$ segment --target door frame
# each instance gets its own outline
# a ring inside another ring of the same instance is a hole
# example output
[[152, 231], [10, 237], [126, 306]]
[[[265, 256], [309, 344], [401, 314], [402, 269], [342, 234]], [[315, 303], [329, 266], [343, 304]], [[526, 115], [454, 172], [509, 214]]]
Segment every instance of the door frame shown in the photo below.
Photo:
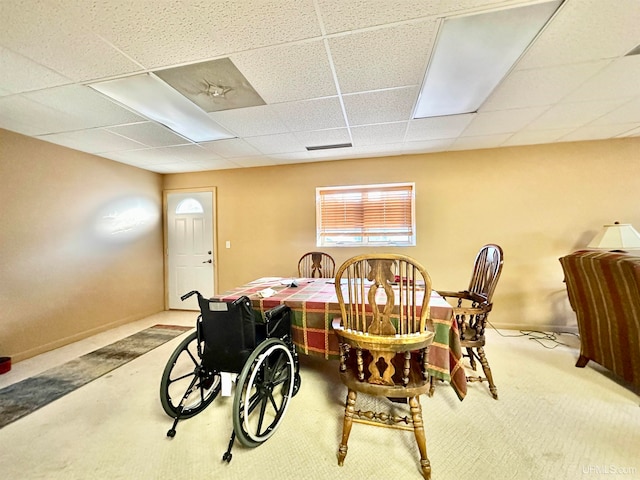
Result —
[[169, 311], [169, 293], [168, 289], [169, 281], [168, 250], [168, 199], [167, 201], [168, 194], [179, 193], [195, 193], [208, 192], [212, 193], [212, 213], [211, 226], [212, 224], [213, 261], [214, 294], [217, 294], [218, 278], [218, 255], [217, 226], [217, 201], [216, 196], [217, 192], [216, 187], [212, 186], [205, 186], [207, 187], [175, 189], [163, 189], [163, 260], [164, 282], [164, 309]]

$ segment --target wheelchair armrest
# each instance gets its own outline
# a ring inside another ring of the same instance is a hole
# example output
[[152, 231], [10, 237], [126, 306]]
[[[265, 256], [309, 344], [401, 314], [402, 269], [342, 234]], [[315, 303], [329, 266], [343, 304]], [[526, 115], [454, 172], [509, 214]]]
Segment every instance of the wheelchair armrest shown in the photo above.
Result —
[[265, 312], [265, 318], [268, 322], [269, 321], [274, 317], [281, 315], [289, 308], [287, 305], [283, 304], [276, 306]]
[[290, 312], [290, 307], [284, 304], [282, 304], [272, 308], [264, 313], [264, 322], [266, 329], [267, 336], [271, 336], [273, 331], [277, 331], [281, 323], [286, 317], [287, 312]]

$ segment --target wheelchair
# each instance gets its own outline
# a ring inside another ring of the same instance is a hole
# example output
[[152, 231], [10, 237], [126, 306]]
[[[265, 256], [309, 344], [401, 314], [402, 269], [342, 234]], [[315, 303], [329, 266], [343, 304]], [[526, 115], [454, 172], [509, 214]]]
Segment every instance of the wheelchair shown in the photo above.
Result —
[[244, 447], [255, 448], [271, 437], [284, 417], [290, 399], [297, 394], [301, 384], [298, 356], [291, 338], [290, 307], [280, 305], [266, 312], [262, 321], [256, 321], [250, 299], [244, 296], [232, 302], [222, 302], [206, 299], [199, 292], [194, 290], [180, 297], [183, 301], [196, 294], [201, 312], [197, 319], [196, 330], [183, 340], [172, 354], [163, 371], [160, 387], [160, 398], [163, 409], [174, 421], [166, 436], [175, 437], [178, 422], [183, 419], [191, 418], [204, 410], [218, 395], [223, 387], [223, 372], [238, 374], [233, 400], [233, 429], [227, 450], [221, 459], [229, 463], [232, 457], [231, 450], [236, 437]]

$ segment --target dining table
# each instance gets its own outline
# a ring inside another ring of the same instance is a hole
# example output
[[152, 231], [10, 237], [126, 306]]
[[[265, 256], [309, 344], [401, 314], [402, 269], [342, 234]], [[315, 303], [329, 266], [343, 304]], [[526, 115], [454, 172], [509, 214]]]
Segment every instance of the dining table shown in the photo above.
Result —
[[[217, 301], [233, 301], [243, 296], [249, 297], [255, 312], [263, 318], [264, 312], [279, 305], [286, 304], [291, 310], [291, 322], [292, 340], [300, 354], [322, 356], [326, 359], [339, 359], [339, 341], [332, 328], [332, 320], [341, 315], [333, 278], [312, 278], [262, 277], [213, 297]], [[431, 320], [433, 324], [434, 338], [428, 353], [428, 372], [430, 377], [450, 383], [460, 401], [466, 396], [467, 387], [457, 323], [453, 315], [453, 307], [435, 291], [431, 291], [429, 304]]]

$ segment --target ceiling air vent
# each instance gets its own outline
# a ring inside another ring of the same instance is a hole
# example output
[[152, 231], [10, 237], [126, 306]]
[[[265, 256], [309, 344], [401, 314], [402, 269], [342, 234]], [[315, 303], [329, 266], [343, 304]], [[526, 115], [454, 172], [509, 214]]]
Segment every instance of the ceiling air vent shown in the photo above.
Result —
[[319, 150], [330, 149], [343, 148], [352, 147], [352, 143], [342, 143], [340, 144], [323, 145], [317, 146], [310, 146], [305, 148], [309, 151]]

